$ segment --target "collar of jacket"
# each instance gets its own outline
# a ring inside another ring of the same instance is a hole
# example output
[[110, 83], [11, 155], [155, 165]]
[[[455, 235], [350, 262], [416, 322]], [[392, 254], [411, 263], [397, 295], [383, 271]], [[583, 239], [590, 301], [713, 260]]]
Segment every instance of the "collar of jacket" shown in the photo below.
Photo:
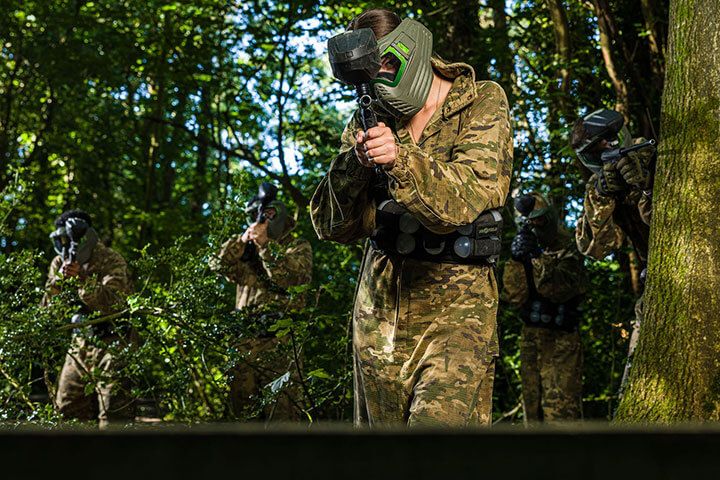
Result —
[[477, 95], [475, 83], [475, 71], [470, 65], [460, 62], [448, 63], [438, 57], [434, 56], [431, 60], [432, 67], [437, 73], [453, 82], [443, 105], [442, 114], [443, 118], [446, 119], [469, 105], [476, 99]]

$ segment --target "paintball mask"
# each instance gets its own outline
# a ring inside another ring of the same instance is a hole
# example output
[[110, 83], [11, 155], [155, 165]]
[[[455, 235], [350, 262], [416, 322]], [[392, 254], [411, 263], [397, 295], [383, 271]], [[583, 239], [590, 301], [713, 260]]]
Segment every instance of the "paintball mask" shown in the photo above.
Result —
[[558, 214], [556, 209], [546, 200], [544, 196], [537, 192], [532, 192], [529, 194], [523, 195], [516, 198], [514, 203], [516, 211], [530, 224], [533, 232], [537, 236], [539, 244], [543, 247], [547, 246], [554, 240], [558, 233]]
[[406, 19], [390, 33], [378, 40], [381, 61], [395, 67], [395, 73], [385, 72], [379, 72], [373, 81], [379, 106], [389, 114], [397, 119], [407, 119], [416, 114], [424, 105], [429, 94], [433, 78], [431, 59], [433, 42], [432, 33], [420, 23], [411, 19]]
[[77, 262], [82, 265], [88, 262], [91, 256], [92, 252], [98, 241], [98, 237], [96, 232], [84, 219], [71, 217], [60, 227], [50, 234], [51, 239], [56, 253], [66, 262]]
[[[260, 223], [268, 222], [268, 237], [274, 240], [278, 240], [285, 231], [288, 218], [287, 209], [283, 202], [276, 199], [278, 191], [276, 186], [268, 182], [263, 182], [259, 188], [258, 194], [253, 197], [246, 205], [245, 212], [251, 216], [250, 221]], [[266, 212], [270, 208], [274, 209], [276, 214], [271, 219]]]
[[601, 109], [595, 111], [583, 118], [583, 126], [587, 134], [585, 139], [582, 144], [575, 150], [582, 164], [594, 173], [599, 175], [602, 170], [602, 149], [598, 146], [602, 140], [607, 140], [609, 148], [614, 148], [627, 147], [632, 145], [632, 139], [627, 128], [624, 124], [624, 120], [622, 115], [616, 111], [605, 109]]

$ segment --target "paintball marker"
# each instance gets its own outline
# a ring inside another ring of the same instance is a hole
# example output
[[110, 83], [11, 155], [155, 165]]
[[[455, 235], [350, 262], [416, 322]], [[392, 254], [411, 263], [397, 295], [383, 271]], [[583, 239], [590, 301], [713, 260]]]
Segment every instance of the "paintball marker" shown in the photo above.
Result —
[[[250, 199], [246, 204], [245, 213], [253, 216], [254, 221], [259, 224], [267, 222], [269, 219], [267, 215], [267, 208], [276, 200], [278, 192], [278, 188], [274, 185], [268, 182], [263, 182], [260, 186], [257, 194]], [[257, 246], [251, 241], [246, 247], [241, 258], [242, 261], [248, 261], [257, 257]]]
[[378, 74], [381, 64], [376, 38], [372, 30], [368, 28], [364, 28], [343, 33], [328, 39], [328, 55], [333, 74], [337, 79], [356, 88], [362, 126], [365, 131], [377, 125], [377, 118], [372, 108], [372, 89], [371, 82]]
[[607, 150], [602, 153], [601, 157], [602, 163], [611, 163], [615, 164], [622, 158], [628, 155], [629, 153], [647, 148], [653, 147], [657, 144], [655, 140], [652, 139], [630, 147]]
[[[328, 55], [333, 74], [341, 82], [355, 86], [357, 93], [360, 117], [364, 132], [378, 125], [376, 114], [372, 107], [373, 95], [373, 89], [371, 82], [377, 75], [381, 66], [381, 62], [378, 45], [373, 31], [367, 27], [342, 33], [328, 40]], [[381, 184], [386, 174], [378, 164], [375, 169]]]

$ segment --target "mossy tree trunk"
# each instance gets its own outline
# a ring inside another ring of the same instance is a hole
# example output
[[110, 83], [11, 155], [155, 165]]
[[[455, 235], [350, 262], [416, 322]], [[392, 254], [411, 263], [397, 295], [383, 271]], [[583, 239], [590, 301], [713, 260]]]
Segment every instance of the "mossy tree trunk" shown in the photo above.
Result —
[[720, 420], [720, 229], [718, 225], [720, 214], [720, 23], [720, 3], [716, 0], [672, 0], [670, 16], [670, 31], [665, 88], [662, 105], [661, 138], [656, 176], [647, 287], [645, 295], [645, 316], [627, 388], [616, 417], [620, 421], [672, 422], [691, 420]]

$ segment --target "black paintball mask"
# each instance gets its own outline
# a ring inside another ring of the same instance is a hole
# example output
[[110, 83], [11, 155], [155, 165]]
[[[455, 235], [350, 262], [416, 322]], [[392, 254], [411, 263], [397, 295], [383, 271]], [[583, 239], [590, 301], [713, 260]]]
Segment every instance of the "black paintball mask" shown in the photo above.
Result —
[[85, 219], [75, 217], [69, 217], [65, 223], [50, 234], [50, 239], [52, 240], [55, 252], [60, 255], [64, 262], [77, 262], [82, 265], [89, 261], [93, 251], [98, 242], [98, 236], [96, 232]]
[[593, 112], [583, 118], [583, 126], [587, 135], [581, 145], [574, 149], [581, 163], [594, 173], [599, 175], [602, 170], [602, 153], [604, 149], [599, 146], [604, 139], [608, 143], [607, 148], [620, 148], [632, 145], [632, 139], [627, 128], [624, 124], [624, 119], [622, 115], [614, 110], [602, 109]]
[[537, 192], [531, 192], [530, 194], [522, 195], [516, 198], [514, 204], [516, 210], [521, 217], [521, 221], [530, 228], [537, 238], [540, 246], [544, 248], [552, 244], [559, 232], [558, 224], [559, 220], [557, 211], [547, 200], [544, 196]]
[[[286, 205], [277, 199], [278, 190], [276, 186], [268, 182], [263, 182], [260, 186], [257, 194], [246, 204], [245, 213], [249, 215], [250, 224], [254, 222], [261, 223], [268, 222], [268, 238], [275, 240], [280, 239], [286, 231], [288, 223], [288, 214]], [[275, 210], [275, 214], [271, 219], [267, 212], [271, 208]]]

